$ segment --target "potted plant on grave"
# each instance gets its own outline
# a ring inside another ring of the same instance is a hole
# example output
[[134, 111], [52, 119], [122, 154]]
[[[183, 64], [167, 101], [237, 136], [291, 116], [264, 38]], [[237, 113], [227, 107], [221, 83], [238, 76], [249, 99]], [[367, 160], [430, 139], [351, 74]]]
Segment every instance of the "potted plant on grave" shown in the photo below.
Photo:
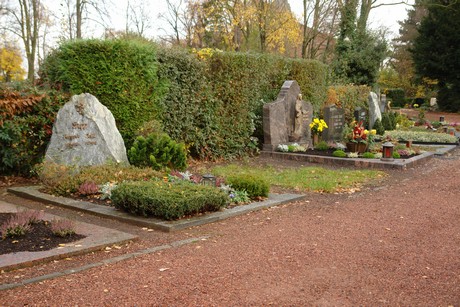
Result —
[[362, 121], [355, 123], [351, 132], [348, 136], [347, 142], [346, 145], [347, 146], [347, 150], [351, 152], [363, 153], [367, 150], [368, 142], [369, 131], [363, 127], [363, 121]]
[[327, 124], [326, 123], [323, 119], [315, 118], [314, 118], [312, 122], [310, 124], [311, 134], [312, 132], [313, 146], [314, 146], [319, 143], [319, 139], [323, 131], [328, 128]]

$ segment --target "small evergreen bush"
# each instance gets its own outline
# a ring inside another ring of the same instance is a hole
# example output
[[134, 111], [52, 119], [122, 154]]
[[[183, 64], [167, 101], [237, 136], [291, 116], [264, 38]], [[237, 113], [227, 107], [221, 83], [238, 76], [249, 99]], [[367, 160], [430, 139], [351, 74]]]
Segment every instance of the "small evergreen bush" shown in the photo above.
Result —
[[317, 144], [316, 144], [314, 148], [317, 150], [325, 151], [329, 149], [329, 146], [327, 142], [325, 141], [321, 141]]
[[187, 166], [186, 161], [186, 151], [184, 143], [177, 143], [165, 134], [151, 134], [146, 138], [139, 136], [135, 141], [128, 153], [129, 160], [133, 165], [141, 167], [147, 167], [149, 166], [156, 170], [167, 168], [178, 170], [185, 170]]
[[342, 150], [337, 150], [333, 152], [333, 156], [335, 157], [339, 157], [343, 158], [347, 157], [347, 154]]
[[392, 155], [394, 159], [398, 159], [401, 158], [400, 154], [399, 153], [395, 151], [394, 153], [393, 151], [393, 155]]
[[255, 199], [259, 197], [268, 197], [270, 186], [268, 182], [261, 178], [256, 177], [252, 175], [246, 174], [240, 174], [238, 175], [233, 175], [226, 178], [226, 182], [234, 189], [240, 191], [246, 191], [250, 199]]
[[382, 121], [379, 119], [377, 119], [374, 124], [373, 129], [375, 129], [378, 135], [384, 135], [385, 131], [385, 129], [382, 124]]
[[366, 152], [362, 154], [362, 158], [368, 159], [372, 159], [376, 157], [375, 156], [374, 153], [370, 152]]
[[196, 184], [185, 181], [179, 181], [172, 183], [161, 181], [136, 181], [132, 182], [125, 182], [118, 185], [117, 189], [113, 190], [111, 198], [115, 207], [125, 211], [136, 215], [156, 217], [167, 220], [173, 220], [181, 218], [188, 215], [192, 215], [208, 211], [217, 211], [227, 205], [229, 201], [229, 196], [223, 191], [218, 188], [210, 186]]

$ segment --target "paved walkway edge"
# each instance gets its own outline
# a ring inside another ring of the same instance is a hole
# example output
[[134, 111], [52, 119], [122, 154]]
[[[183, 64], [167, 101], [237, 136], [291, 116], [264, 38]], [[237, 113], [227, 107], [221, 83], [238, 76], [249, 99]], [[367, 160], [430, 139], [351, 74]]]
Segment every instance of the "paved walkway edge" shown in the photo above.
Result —
[[186, 219], [174, 221], [166, 221], [154, 218], [150, 218], [135, 216], [118, 210], [113, 207], [100, 205], [89, 202], [80, 201], [63, 197], [46, 194], [39, 191], [40, 186], [29, 186], [27, 187], [13, 187], [8, 189], [8, 192], [12, 193], [18, 196], [49, 204], [76, 210], [104, 217], [118, 220], [124, 222], [167, 232], [170, 232], [223, 220], [231, 217], [248, 213], [254, 211], [279, 205], [286, 203], [303, 199], [306, 195], [296, 194], [270, 194], [268, 200], [257, 202], [220, 211], [201, 215]]
[[56, 272], [49, 274], [28, 279], [17, 283], [5, 284], [0, 285], [0, 290], [6, 290], [15, 288], [29, 284], [40, 282], [50, 279], [81, 272], [95, 267], [98, 267], [116, 263], [125, 260], [140, 256], [157, 252], [163, 250], [182, 246], [188, 244], [196, 242], [201, 240], [205, 240], [209, 238], [209, 236], [202, 236], [204, 237], [193, 238], [177, 241], [171, 243], [146, 249], [136, 252], [115, 257], [103, 260], [99, 262], [89, 264], [76, 268], [69, 269], [61, 272]]
[[[76, 229], [77, 233], [84, 235], [85, 238], [49, 250], [29, 252], [25, 251], [0, 255], [0, 270], [5, 271], [9, 271], [51, 261], [80, 255], [104, 249], [105, 247], [117, 244], [120, 245], [132, 241], [137, 240], [138, 236], [117, 230], [83, 222], [76, 221]], [[28, 208], [0, 201], [0, 212], [13, 212], [25, 210]], [[50, 221], [56, 218], [60, 219], [62, 218], [45, 212], [42, 219]]]

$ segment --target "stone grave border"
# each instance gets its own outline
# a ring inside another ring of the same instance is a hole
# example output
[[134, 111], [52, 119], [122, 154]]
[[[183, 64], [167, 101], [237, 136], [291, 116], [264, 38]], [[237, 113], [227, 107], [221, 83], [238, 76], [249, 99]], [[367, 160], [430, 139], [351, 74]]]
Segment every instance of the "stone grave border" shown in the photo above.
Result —
[[[375, 169], [397, 169], [402, 170], [426, 163], [429, 160], [436, 156], [442, 156], [458, 147], [455, 145], [436, 145], [437, 146], [443, 146], [435, 152], [426, 152], [417, 156], [407, 159], [396, 159], [392, 161], [382, 161], [378, 159], [350, 158], [342, 158], [325, 156], [321, 156], [297, 153], [289, 153], [273, 151], [261, 151], [260, 156], [262, 157], [283, 160], [290, 160], [304, 162], [315, 163], [348, 167], [372, 168]], [[424, 144], [427, 146], [432, 146], [430, 145]]]
[[234, 207], [229, 209], [224, 209], [220, 211], [208, 213], [184, 219], [173, 221], [167, 221], [150, 217], [149, 218], [132, 215], [118, 210], [113, 207], [96, 204], [89, 202], [77, 200], [59, 196], [55, 196], [40, 192], [40, 186], [30, 186], [26, 187], [9, 187], [7, 191], [21, 197], [57, 206], [84, 212], [102, 217], [114, 219], [131, 224], [150, 228], [166, 232], [171, 232], [183, 229], [215, 222], [223, 220], [231, 217], [245, 214], [254, 211], [304, 199], [307, 195], [299, 194], [270, 194], [267, 200]]

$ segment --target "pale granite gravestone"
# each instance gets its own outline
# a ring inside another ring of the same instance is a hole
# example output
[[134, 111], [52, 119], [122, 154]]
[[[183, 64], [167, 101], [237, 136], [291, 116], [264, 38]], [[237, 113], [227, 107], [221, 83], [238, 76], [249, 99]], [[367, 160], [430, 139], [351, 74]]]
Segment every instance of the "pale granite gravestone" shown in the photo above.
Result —
[[323, 108], [324, 121], [327, 123], [328, 128], [323, 131], [322, 136], [322, 140], [327, 142], [334, 141], [340, 141], [342, 138], [342, 134], [345, 123], [344, 109], [339, 108], [335, 105], [330, 105]]
[[307, 147], [311, 145], [311, 132], [309, 126], [312, 120], [313, 109], [311, 103], [305, 102], [302, 98], [299, 85], [296, 81], [285, 81], [275, 102], [265, 104], [263, 107], [264, 150], [276, 150], [277, 146], [281, 144], [288, 144], [294, 142]]
[[123, 163], [128, 163], [124, 142], [116, 126], [114, 117], [111, 112], [94, 97], [90, 94], [86, 94], [76, 95], [59, 110], [53, 127], [51, 140], [46, 152], [45, 161], [53, 162], [64, 165], [81, 166], [100, 165], [108, 162]]
[[386, 109], [387, 107], [387, 99], [385, 94], [381, 94], [380, 97], [380, 109], [381, 113], [383, 113], [387, 111]]
[[369, 129], [372, 129], [376, 120], [379, 119], [381, 121], [382, 117], [380, 109], [378, 97], [376, 93], [371, 91], [368, 97], [369, 111]]

